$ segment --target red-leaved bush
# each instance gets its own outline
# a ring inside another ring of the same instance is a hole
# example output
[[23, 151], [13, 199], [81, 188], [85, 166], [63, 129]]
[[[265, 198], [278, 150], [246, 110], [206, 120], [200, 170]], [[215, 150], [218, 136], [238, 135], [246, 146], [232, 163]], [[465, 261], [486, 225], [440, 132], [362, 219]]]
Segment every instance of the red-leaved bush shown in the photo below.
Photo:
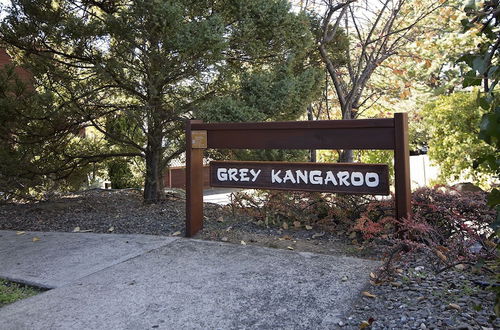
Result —
[[244, 213], [270, 226], [274, 225], [281, 226], [285, 223], [298, 223], [320, 227], [324, 230], [350, 232], [357, 232], [361, 240], [384, 240], [394, 245], [401, 244], [408, 249], [423, 248], [433, 252], [443, 261], [469, 259], [494, 253], [494, 244], [487, 239], [492, 232], [490, 226], [495, 220], [495, 212], [487, 206], [486, 192], [460, 192], [450, 187], [438, 186], [433, 188], [419, 188], [412, 193], [412, 203], [413, 215], [406, 219], [394, 219], [394, 199], [380, 200], [370, 197], [298, 192], [262, 191], [258, 195], [239, 193], [234, 196], [232, 207], [235, 211]]

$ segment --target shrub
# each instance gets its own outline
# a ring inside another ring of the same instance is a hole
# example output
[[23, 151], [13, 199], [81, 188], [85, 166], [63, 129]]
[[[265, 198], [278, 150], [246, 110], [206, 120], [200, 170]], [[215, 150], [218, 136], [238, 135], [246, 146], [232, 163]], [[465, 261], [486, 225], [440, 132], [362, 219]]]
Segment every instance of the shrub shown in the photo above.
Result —
[[353, 219], [357, 219], [370, 199], [362, 196], [328, 194], [313, 192], [283, 191], [264, 190], [253, 193], [247, 193], [241, 192], [233, 194], [232, 209], [238, 213], [247, 215], [258, 221], [262, 221], [269, 226], [275, 225], [280, 226], [284, 223], [291, 224], [295, 222], [299, 222], [303, 224], [320, 226], [326, 229], [332, 229], [340, 225], [344, 225], [351, 226]]

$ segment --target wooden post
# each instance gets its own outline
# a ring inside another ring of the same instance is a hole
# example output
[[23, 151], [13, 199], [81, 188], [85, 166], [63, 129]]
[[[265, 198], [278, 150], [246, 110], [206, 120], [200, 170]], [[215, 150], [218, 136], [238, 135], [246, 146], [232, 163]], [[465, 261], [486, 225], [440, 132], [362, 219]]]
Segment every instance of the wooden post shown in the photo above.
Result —
[[[203, 123], [199, 120], [191, 120], [187, 122], [186, 129], [186, 237], [191, 237], [197, 233], [203, 226], [203, 153], [204, 149], [193, 136], [193, 132], [190, 125], [194, 124]], [[204, 147], [206, 148], [206, 138]]]
[[396, 217], [398, 219], [410, 217], [412, 215], [411, 204], [410, 162], [409, 158], [408, 117], [407, 113], [395, 113], [394, 119], [395, 135], [394, 167], [395, 175], [395, 195]]

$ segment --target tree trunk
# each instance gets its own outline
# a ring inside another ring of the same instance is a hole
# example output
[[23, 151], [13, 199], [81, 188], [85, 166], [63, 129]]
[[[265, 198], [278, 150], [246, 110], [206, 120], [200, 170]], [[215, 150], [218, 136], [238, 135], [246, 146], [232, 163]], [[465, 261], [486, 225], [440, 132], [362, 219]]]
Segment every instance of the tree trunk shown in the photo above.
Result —
[[[339, 156], [339, 162], [346, 163], [352, 163], [353, 161], [353, 151], [351, 150], [342, 150]], [[342, 118], [343, 120], [347, 120], [352, 119], [352, 110], [351, 106], [348, 104], [344, 106], [343, 106], [341, 110], [342, 110]]]
[[[310, 121], [314, 120], [312, 108], [312, 106], [310, 103], [307, 108], [307, 116], [309, 121]], [[316, 150], [314, 149], [310, 149], [310, 162], [316, 162], [317, 160], [316, 154]]]
[[163, 187], [164, 189], [163, 174], [163, 170], [161, 167], [161, 158], [162, 160], [161, 148], [148, 143], [145, 155], [146, 169], [144, 191], [144, 195], [143, 195], [145, 203], [155, 203], [159, 201], [164, 198], [164, 194]]

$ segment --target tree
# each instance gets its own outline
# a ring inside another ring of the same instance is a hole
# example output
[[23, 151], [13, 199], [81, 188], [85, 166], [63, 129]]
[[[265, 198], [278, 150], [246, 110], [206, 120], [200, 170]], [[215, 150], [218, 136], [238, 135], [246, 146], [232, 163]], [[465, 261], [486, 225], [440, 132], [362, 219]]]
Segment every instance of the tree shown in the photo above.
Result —
[[[500, 111], [499, 98], [496, 92], [500, 76], [500, 1], [495, 0], [487, 1], [468, 1], [464, 9], [468, 17], [462, 21], [464, 31], [475, 30], [482, 39], [475, 52], [470, 52], [462, 56], [458, 61], [464, 61], [472, 69], [464, 76], [463, 87], [482, 85], [485, 95], [477, 99], [478, 106], [488, 111], [481, 119], [479, 137], [494, 148], [492, 152], [482, 154], [476, 161], [476, 166], [486, 166], [495, 173], [497, 180], [500, 174], [499, 150], [500, 144]], [[488, 204], [496, 209], [497, 217], [493, 227], [496, 236], [500, 238], [500, 192], [499, 188], [493, 188], [488, 197]], [[496, 298], [494, 309], [496, 315], [500, 317], [500, 288], [494, 287]], [[497, 254], [496, 266], [500, 266], [500, 258]], [[500, 245], [497, 245], [497, 252], [500, 251]], [[497, 273], [496, 279], [500, 278]]]
[[[339, 1], [328, 0], [323, 2], [318, 13], [321, 17], [320, 32], [317, 37], [318, 49], [337, 97], [342, 119], [355, 119], [360, 115], [362, 108], [366, 108], [376, 102], [379, 94], [384, 91], [376, 90], [367, 91], [368, 84], [373, 74], [381, 64], [389, 58], [397, 55], [402, 46], [412, 41], [414, 34], [423, 32], [418, 30], [420, 22], [427, 16], [442, 6], [447, 1], [428, 1], [386, 0], [375, 3], [366, 1], [351, 0]], [[341, 64], [335, 62], [327, 47], [330, 43], [335, 42], [336, 35], [342, 30], [348, 36], [350, 46], [347, 51], [345, 63]], [[352, 151], [344, 150], [340, 157], [340, 161], [352, 162]]]
[[478, 92], [458, 92], [453, 94], [440, 96], [437, 100], [426, 105], [421, 112], [428, 133], [429, 157], [440, 167], [440, 179], [444, 181], [471, 180], [477, 183], [486, 184], [493, 173], [486, 165], [473, 169], [473, 161], [484, 154], [490, 154], [494, 148], [478, 138], [480, 119], [486, 111], [476, 104]]
[[[56, 129], [45, 129], [44, 134], [51, 142], [52, 154], [67, 167], [119, 157], [143, 157], [146, 166], [144, 196], [145, 202], [154, 202], [162, 197], [162, 172], [169, 162], [183, 152], [183, 121], [196, 115], [218, 120], [286, 118], [295, 116], [299, 111], [298, 105], [287, 108], [286, 98], [291, 95], [309, 97], [314, 87], [314, 70], [308, 70], [301, 64], [306, 52], [313, 44], [307, 17], [291, 13], [289, 4], [283, 0], [168, 1], [158, 0], [111, 1], [73, 0], [13, 0], [0, 29], [2, 40], [16, 56], [17, 62], [34, 74], [36, 93], [47, 97], [34, 96], [43, 107], [37, 123], [56, 128], [64, 138], [54, 139]], [[281, 88], [282, 94], [275, 95], [271, 105], [261, 112], [253, 112], [254, 106], [260, 105], [262, 98], [251, 93], [243, 94], [245, 83], [254, 86], [257, 92], [286, 76], [304, 79], [304, 83]], [[74, 131], [86, 126], [94, 127], [108, 142], [81, 149], [83, 141], [74, 139]], [[34, 107], [16, 108], [18, 115], [30, 117]], [[126, 130], [116, 130], [108, 123], [118, 120], [126, 123]], [[28, 129], [33, 121], [27, 120], [22, 129]], [[70, 143], [75, 146], [68, 150]]]

